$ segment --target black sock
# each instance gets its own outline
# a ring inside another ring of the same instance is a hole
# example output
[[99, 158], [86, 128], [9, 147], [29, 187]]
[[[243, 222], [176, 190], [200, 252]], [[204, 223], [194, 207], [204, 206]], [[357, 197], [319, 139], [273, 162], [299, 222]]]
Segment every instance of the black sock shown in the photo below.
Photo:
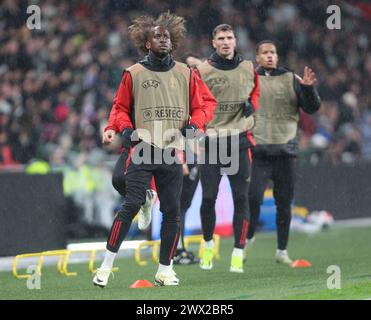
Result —
[[286, 206], [278, 207], [277, 205], [277, 214], [276, 219], [277, 231], [277, 235], [278, 249], [281, 250], [286, 250], [288, 242], [290, 225], [291, 219], [291, 210], [290, 206]]
[[204, 239], [205, 241], [209, 241], [213, 239], [213, 234], [215, 226], [216, 219], [215, 206], [215, 200], [203, 199], [201, 207], [201, 220]]

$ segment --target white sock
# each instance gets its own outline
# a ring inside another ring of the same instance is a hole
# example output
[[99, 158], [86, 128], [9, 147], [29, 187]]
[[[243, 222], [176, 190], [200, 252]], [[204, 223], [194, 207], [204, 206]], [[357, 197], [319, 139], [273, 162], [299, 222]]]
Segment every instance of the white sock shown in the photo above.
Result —
[[207, 248], [214, 248], [214, 241], [212, 240], [208, 241], [205, 241], [204, 247]]
[[115, 258], [117, 253], [112, 252], [108, 250], [106, 250], [105, 255], [103, 262], [101, 266], [101, 268], [108, 269], [112, 269]]
[[177, 249], [181, 249], [180, 250], [184, 249], [183, 244], [183, 243], [182, 239], [180, 239], [178, 240]]
[[172, 264], [172, 260], [170, 265], [165, 265], [159, 264], [158, 269], [158, 271], [156, 272], [161, 273], [169, 273], [171, 272], [173, 267]]
[[276, 253], [280, 255], [288, 255], [287, 250], [281, 250], [277, 249]]
[[238, 248], [234, 248], [232, 253], [232, 257], [233, 256], [243, 257], [243, 249]]
[[254, 242], [255, 241], [255, 237], [250, 238], [252, 239], [246, 239], [245, 245], [246, 245], [250, 242]]

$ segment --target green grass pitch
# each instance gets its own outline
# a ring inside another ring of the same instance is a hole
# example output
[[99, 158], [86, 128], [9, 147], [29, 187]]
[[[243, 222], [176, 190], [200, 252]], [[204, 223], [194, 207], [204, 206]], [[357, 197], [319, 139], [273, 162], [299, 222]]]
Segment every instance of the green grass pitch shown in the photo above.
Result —
[[[129, 300], [154, 299], [159, 300], [174, 299], [179, 300], [186, 299], [193, 300], [210, 299], [214, 300], [231, 299], [360, 299], [371, 298], [371, 227], [335, 228], [313, 236], [296, 233], [290, 235], [289, 252], [292, 259], [307, 259], [314, 265], [309, 268], [293, 268], [276, 264], [274, 260], [276, 233], [258, 233], [256, 244], [248, 257], [244, 274], [234, 274], [229, 272], [230, 256], [233, 242], [231, 238], [221, 240], [221, 259], [214, 262], [214, 270], [208, 271], [201, 270], [198, 265], [174, 267], [181, 281], [179, 287], [159, 287], [140, 289], [130, 289], [129, 287], [135, 280], [144, 279], [152, 281], [157, 268], [150, 260], [147, 267], [136, 266], [133, 258], [118, 259], [115, 264], [120, 269], [110, 281], [107, 287], [103, 289], [92, 286], [92, 276], [87, 270], [87, 263], [76, 265], [70, 265], [69, 270], [79, 272], [77, 277], [67, 277], [57, 274], [56, 267], [44, 267], [40, 290], [28, 290], [25, 280], [14, 279], [11, 272], [0, 272], [0, 299], [120, 299]], [[327, 280], [330, 275], [326, 272], [329, 265], [338, 265], [341, 270], [341, 290], [327, 290]]]

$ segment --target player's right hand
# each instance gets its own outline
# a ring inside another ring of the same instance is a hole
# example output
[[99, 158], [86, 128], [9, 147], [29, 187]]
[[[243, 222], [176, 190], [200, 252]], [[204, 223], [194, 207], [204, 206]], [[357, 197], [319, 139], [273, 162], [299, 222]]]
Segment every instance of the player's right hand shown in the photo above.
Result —
[[125, 128], [122, 133], [122, 145], [124, 148], [129, 149], [133, 146], [132, 138], [134, 133], [134, 129], [130, 128]]
[[244, 106], [243, 111], [243, 115], [247, 118], [253, 114], [254, 113], [254, 109], [252, 104], [251, 102], [251, 98], [249, 97]]
[[113, 130], [108, 130], [103, 133], [102, 143], [105, 145], [108, 145], [114, 141], [116, 134], [117, 133]]
[[186, 125], [181, 128], [181, 132], [184, 137], [188, 139], [193, 139], [195, 138], [197, 134], [198, 128], [196, 125], [192, 124], [187, 124], [189, 125]]

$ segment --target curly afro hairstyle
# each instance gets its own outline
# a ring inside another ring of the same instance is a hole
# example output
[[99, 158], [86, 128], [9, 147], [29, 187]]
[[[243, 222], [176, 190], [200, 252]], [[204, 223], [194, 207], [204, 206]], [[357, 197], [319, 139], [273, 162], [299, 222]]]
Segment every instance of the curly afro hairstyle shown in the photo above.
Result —
[[129, 26], [129, 37], [140, 52], [145, 53], [149, 52], [145, 45], [149, 38], [151, 32], [154, 27], [161, 26], [169, 31], [172, 44], [172, 51], [175, 51], [178, 46], [178, 43], [184, 38], [186, 33], [185, 20], [184, 18], [168, 12], [162, 13], [156, 20], [150, 16], [141, 16], [137, 18], [133, 21], [133, 24]]

